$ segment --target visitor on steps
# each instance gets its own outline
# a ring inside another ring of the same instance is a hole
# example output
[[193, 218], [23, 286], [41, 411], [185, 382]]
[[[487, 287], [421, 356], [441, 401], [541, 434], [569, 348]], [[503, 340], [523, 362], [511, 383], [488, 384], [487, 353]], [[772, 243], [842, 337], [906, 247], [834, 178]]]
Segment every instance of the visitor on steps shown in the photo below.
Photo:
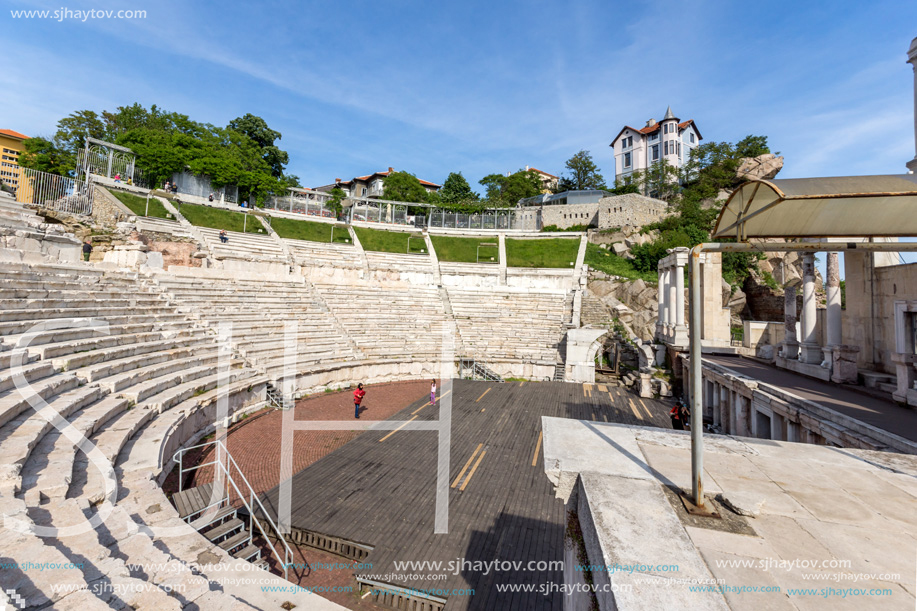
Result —
[[208, 198], [210, 202], [213, 202], [214, 200], [214, 195], [211, 191]]
[[222, 243], [226, 243], [228, 242], [228, 238], [227, 234], [225, 230], [221, 230], [219, 234], [219, 238], [221, 242]]
[[169, 181], [166, 181], [164, 186], [164, 190], [167, 192], [170, 192], [171, 188], [170, 183]]
[[120, 183], [121, 182], [121, 178], [119, 173], [116, 173], [115, 177], [114, 175], [114, 180], [116, 183]]
[[363, 384], [359, 383], [354, 393], [355, 418], [358, 419], [361, 417], [359, 415], [361, 403], [366, 393], [363, 389]]
[[687, 409], [683, 400], [679, 399], [670, 411], [669, 415], [671, 420], [673, 429], [678, 430], [685, 430], [685, 418], [687, 414]]
[[437, 390], [435, 378], [434, 380], [433, 378], [431, 385], [430, 403], [431, 405], [435, 405], [436, 397], [436, 388]]
[[84, 261], [88, 262], [90, 258], [90, 255], [93, 249], [92, 245], [88, 241], [84, 241], [82, 248], [83, 257]]

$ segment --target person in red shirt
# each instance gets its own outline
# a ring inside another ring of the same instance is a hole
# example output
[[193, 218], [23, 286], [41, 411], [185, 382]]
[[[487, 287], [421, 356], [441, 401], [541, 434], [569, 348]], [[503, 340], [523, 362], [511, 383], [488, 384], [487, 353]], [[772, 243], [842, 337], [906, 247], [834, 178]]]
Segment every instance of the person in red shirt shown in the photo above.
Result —
[[362, 400], [366, 393], [363, 389], [363, 385], [364, 384], [360, 383], [354, 393], [355, 418], [359, 419], [360, 408]]

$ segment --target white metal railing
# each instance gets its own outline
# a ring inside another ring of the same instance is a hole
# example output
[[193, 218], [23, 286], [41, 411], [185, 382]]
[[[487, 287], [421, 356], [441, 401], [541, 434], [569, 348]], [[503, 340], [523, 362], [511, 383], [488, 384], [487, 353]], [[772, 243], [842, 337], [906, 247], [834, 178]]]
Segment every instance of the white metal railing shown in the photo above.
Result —
[[21, 168], [18, 187], [16, 191], [16, 200], [21, 203], [37, 205], [48, 209], [75, 214], [89, 215], [92, 211], [94, 192], [92, 184], [84, 181], [39, 171], [28, 168]]
[[[229, 452], [222, 440], [215, 440], [178, 450], [173, 456], [173, 460], [179, 465], [179, 478], [178, 491], [181, 492], [185, 472], [191, 472], [207, 466], [214, 466], [214, 482], [218, 481], [217, 473], [224, 475], [227, 481], [232, 487], [248, 511], [250, 518], [250, 542], [256, 525], [274, 555], [282, 564], [285, 578], [287, 578], [289, 567], [294, 555], [290, 546], [270, 516], [239, 467]], [[185, 468], [183, 464], [183, 457], [190, 450], [201, 449], [213, 445], [215, 457], [213, 461]], [[255, 506], [260, 509], [263, 520], [267, 522], [284, 548], [284, 556], [280, 555], [262, 526], [262, 519], [256, 518]], [[244, 484], [245, 494], [238, 487], [232, 476], [233, 466]], [[205, 510], [229, 501], [228, 487], [226, 496], [215, 503], [211, 503]], [[222, 456], [226, 456], [225, 465]]]

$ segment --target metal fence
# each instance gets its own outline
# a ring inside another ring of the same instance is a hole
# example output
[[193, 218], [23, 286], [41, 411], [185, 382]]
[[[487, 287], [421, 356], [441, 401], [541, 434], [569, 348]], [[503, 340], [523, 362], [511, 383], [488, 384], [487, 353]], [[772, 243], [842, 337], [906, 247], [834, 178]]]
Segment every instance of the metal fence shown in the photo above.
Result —
[[88, 148], [80, 149], [77, 154], [77, 164], [78, 172], [83, 179], [87, 173], [112, 179], [116, 178], [125, 183], [145, 188], [151, 187], [142, 169], [135, 166], [135, 156], [131, 153], [110, 149], [100, 145], [93, 145]]
[[479, 213], [461, 213], [451, 212], [440, 209], [435, 209], [430, 213], [429, 226], [436, 228], [504, 230], [519, 228], [516, 219], [516, 214], [514, 210], [496, 211], [487, 211]]
[[333, 198], [329, 193], [307, 190], [291, 191], [287, 196], [274, 196], [265, 201], [265, 208], [269, 208], [288, 212], [334, 219], [337, 216], [334, 211], [325, 204]]
[[19, 185], [16, 192], [16, 199], [19, 203], [38, 205], [44, 208], [74, 214], [80, 214], [87, 215], [91, 214], [94, 194], [94, 188], [90, 183], [80, 180], [47, 173], [23, 167], [20, 174]]

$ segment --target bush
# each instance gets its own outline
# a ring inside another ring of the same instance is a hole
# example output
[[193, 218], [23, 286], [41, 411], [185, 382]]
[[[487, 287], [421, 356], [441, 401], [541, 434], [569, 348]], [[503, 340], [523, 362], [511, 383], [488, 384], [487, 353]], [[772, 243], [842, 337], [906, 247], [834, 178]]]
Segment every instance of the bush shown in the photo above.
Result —
[[574, 225], [567, 228], [561, 228], [556, 225], [547, 225], [542, 228], [542, 232], [583, 232], [589, 229], [591, 225], [584, 224], [579, 225]]

